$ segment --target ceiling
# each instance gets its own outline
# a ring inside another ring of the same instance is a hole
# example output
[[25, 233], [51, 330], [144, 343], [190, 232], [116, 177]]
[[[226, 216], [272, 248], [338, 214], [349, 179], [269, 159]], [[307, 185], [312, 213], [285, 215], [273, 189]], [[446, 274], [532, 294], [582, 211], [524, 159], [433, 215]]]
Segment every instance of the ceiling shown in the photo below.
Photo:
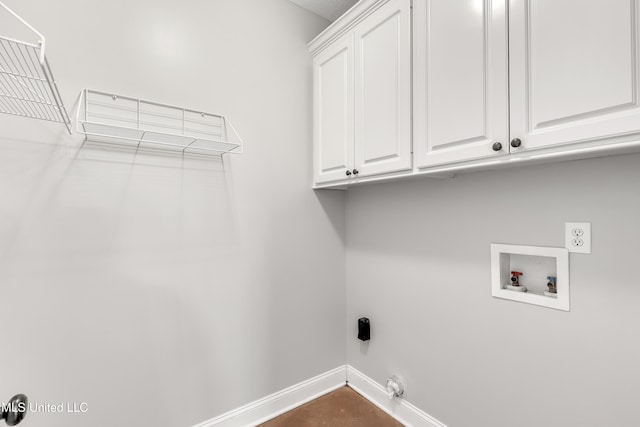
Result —
[[310, 11], [331, 21], [333, 21], [341, 15], [358, 1], [356, 0], [288, 0], [303, 8]]

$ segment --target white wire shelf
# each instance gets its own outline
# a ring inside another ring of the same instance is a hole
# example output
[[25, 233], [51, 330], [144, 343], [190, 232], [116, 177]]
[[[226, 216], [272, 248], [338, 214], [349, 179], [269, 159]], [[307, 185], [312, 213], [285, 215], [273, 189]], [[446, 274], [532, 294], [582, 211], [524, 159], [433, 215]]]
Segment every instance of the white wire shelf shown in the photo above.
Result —
[[233, 126], [225, 116], [208, 113], [94, 90], [84, 89], [81, 94], [76, 116], [76, 125], [78, 132], [85, 135], [87, 139], [107, 143], [132, 144], [138, 147], [146, 146], [158, 149], [213, 155], [228, 153], [238, 154], [243, 152], [243, 142]]
[[[71, 133], [71, 124], [69, 116], [65, 108], [45, 53], [46, 40], [42, 35], [0, 1], [0, 31], [8, 31], [8, 28], [17, 28], [28, 31], [29, 36], [35, 35], [39, 41], [35, 42], [23, 41], [5, 34], [0, 34], [0, 113], [62, 123], [66, 126], [67, 130]], [[8, 12], [8, 20], [4, 19]]]

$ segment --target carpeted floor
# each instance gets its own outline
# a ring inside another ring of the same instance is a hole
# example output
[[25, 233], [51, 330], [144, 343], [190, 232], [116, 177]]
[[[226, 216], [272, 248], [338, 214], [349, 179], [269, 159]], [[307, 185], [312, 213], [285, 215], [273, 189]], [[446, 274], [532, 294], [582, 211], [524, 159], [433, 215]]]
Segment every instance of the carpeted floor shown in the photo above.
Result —
[[323, 426], [332, 427], [403, 427], [401, 424], [351, 389], [345, 386], [282, 415], [261, 425], [260, 427], [319, 427]]

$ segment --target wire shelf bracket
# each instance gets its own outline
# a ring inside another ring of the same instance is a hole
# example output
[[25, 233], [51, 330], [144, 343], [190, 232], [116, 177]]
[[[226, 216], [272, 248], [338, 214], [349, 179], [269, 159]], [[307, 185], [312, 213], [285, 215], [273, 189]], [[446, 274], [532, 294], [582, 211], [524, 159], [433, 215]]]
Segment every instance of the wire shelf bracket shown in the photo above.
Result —
[[224, 116], [115, 94], [87, 89], [82, 90], [76, 113], [76, 130], [88, 140], [105, 143], [143, 146], [170, 151], [177, 151], [217, 156], [227, 153], [239, 154], [243, 152], [243, 142], [230, 121]]
[[[33, 33], [38, 38], [37, 42], [22, 41], [17, 38], [0, 33], [0, 113], [54, 122], [63, 123], [71, 135], [72, 131], [70, 118], [65, 108], [57, 85], [45, 54], [46, 41], [45, 37], [0, 1], [0, 14], [8, 13], [13, 23], [19, 27], [24, 26], [29, 33]], [[11, 22], [0, 26], [4, 32]], [[0, 24], [6, 21], [0, 16]]]

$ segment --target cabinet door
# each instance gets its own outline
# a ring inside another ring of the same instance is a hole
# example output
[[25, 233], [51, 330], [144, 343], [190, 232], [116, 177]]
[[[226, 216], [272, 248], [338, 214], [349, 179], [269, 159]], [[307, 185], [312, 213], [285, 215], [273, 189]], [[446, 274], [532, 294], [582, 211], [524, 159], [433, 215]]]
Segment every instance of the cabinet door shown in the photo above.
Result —
[[411, 41], [410, 0], [390, 0], [360, 22], [355, 29], [355, 161], [355, 166], [360, 176], [411, 169]]
[[[414, 119], [415, 157], [418, 168], [509, 153], [508, 136], [508, 52], [507, 29], [507, 0], [414, 0], [414, 75], [415, 95]], [[502, 148], [496, 151], [493, 146], [499, 142]]]
[[638, 69], [638, 39], [639, 5], [637, 0], [511, 0], [510, 23], [511, 136], [523, 140], [522, 148], [532, 149], [567, 143], [594, 140], [633, 133], [640, 131], [640, 110], [638, 103], [640, 85]]
[[319, 183], [347, 179], [346, 171], [351, 170], [353, 166], [353, 140], [354, 136], [353, 121], [354, 112], [353, 99], [353, 38], [351, 34], [332, 44], [314, 58], [313, 64], [314, 84], [314, 182]]

